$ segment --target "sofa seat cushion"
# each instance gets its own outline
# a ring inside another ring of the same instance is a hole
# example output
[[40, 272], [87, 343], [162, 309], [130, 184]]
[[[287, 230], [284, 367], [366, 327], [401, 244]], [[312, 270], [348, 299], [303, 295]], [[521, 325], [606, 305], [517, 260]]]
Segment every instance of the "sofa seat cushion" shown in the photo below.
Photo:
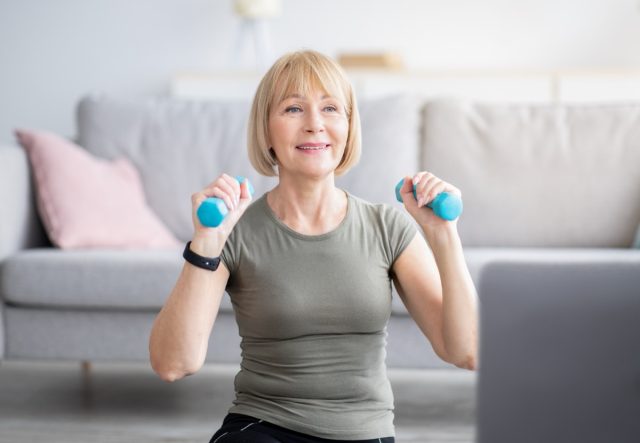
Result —
[[[637, 267], [640, 273], [640, 250], [631, 249], [603, 248], [494, 248], [466, 247], [464, 251], [465, 259], [472, 279], [476, 287], [479, 287], [483, 271], [488, 264], [499, 261], [504, 262], [525, 261], [529, 263], [555, 263], [559, 264], [573, 262], [582, 262], [596, 266], [600, 263], [611, 263], [630, 264]], [[392, 312], [396, 315], [409, 315], [394, 289], [394, 295], [392, 303]]]
[[[172, 290], [184, 263], [179, 249], [126, 251], [112, 250], [77, 250], [63, 251], [54, 248], [27, 249], [6, 259], [0, 267], [0, 296], [8, 303], [19, 306], [48, 307], [74, 309], [159, 310]], [[548, 263], [560, 263], [569, 261], [600, 262], [626, 262], [637, 263], [640, 270], [640, 250], [626, 249], [553, 249], [531, 248], [471, 248], [465, 248], [465, 256], [472, 279], [478, 288], [483, 268], [492, 262], [501, 261], [533, 260]], [[394, 288], [392, 302], [392, 314], [396, 316], [409, 316]], [[233, 312], [229, 297], [224, 295], [220, 312]]]
[[[182, 251], [181, 247], [176, 249], [140, 250], [72, 250], [64, 251], [54, 248], [27, 249], [6, 259], [0, 268], [0, 296], [8, 303], [20, 306], [47, 307], [77, 309], [150, 310], [156, 311], [161, 308], [174, 286], [183, 266]], [[221, 308], [224, 311], [232, 311], [228, 296], [224, 296]]]

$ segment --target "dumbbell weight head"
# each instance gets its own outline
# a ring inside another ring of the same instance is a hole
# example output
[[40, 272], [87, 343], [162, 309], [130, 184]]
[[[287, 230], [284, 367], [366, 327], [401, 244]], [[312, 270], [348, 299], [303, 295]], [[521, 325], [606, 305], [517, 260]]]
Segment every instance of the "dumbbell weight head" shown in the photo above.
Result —
[[[203, 226], [210, 227], [218, 227], [223, 221], [226, 216], [229, 212], [225, 202], [221, 199], [216, 197], [211, 197], [202, 202], [197, 211], [197, 215], [200, 222]], [[254, 188], [248, 180], [248, 185], [249, 193], [253, 196], [254, 192]], [[242, 176], [236, 176], [236, 180], [241, 183], [246, 179]]]

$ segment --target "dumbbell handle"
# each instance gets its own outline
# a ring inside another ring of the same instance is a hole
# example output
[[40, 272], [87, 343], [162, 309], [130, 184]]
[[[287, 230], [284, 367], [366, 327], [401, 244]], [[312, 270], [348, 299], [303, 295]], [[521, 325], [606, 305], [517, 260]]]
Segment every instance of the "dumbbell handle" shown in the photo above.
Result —
[[[200, 222], [203, 226], [210, 227], [218, 227], [223, 221], [229, 212], [225, 202], [221, 199], [216, 197], [211, 197], [204, 200], [199, 207], [197, 211], [197, 215]], [[250, 182], [248, 182], [249, 192], [252, 196], [254, 193], [254, 189]], [[236, 176], [236, 180], [241, 183], [246, 179], [241, 176]]]
[[[454, 220], [459, 217], [463, 209], [462, 199], [457, 195], [446, 192], [443, 192], [439, 194], [432, 200], [425, 205], [433, 210], [434, 214], [441, 218], [449, 221]], [[404, 183], [404, 178], [397, 185], [395, 189], [396, 197], [399, 202], [403, 202], [400, 191]], [[416, 191], [416, 185], [413, 185], [413, 195], [417, 200]]]

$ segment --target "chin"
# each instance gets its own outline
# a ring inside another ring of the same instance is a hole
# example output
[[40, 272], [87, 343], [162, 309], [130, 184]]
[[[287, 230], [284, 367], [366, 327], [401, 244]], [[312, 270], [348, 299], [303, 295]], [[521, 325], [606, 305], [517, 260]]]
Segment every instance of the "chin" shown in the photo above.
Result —
[[330, 169], [318, 171], [319, 170], [307, 171], [303, 171], [302, 174], [303, 175], [308, 178], [320, 181], [326, 179], [331, 176], [331, 177], [335, 176], [335, 167], [334, 169]]

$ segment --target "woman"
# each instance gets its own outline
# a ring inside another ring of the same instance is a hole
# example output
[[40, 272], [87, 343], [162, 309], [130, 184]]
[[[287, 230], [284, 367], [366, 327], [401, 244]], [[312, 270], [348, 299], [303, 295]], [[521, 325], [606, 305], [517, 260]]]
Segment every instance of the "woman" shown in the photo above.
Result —
[[[278, 185], [253, 202], [246, 179], [241, 185], [226, 173], [192, 197], [194, 236], [187, 249], [220, 264], [214, 272], [186, 262], [178, 281], [154, 323], [149, 345], [152, 366], [163, 380], [174, 381], [198, 371], [205, 359], [208, 341], [225, 289], [229, 292], [242, 338], [242, 366], [235, 380], [236, 398], [220, 430], [211, 438], [212, 443], [251, 442], [394, 441], [393, 398], [384, 363], [386, 328], [391, 308], [391, 279], [409, 312], [441, 358], [460, 367], [474, 369], [477, 351], [477, 323], [475, 290], [465, 263], [455, 221], [438, 219], [424, 204], [443, 190], [460, 195], [460, 190], [425, 171], [406, 177], [402, 191], [405, 208], [423, 230], [424, 238], [405, 214], [388, 206], [368, 203], [336, 187], [333, 179], [358, 162], [360, 151], [360, 126], [354, 93], [343, 71], [333, 60], [314, 51], [300, 51], [280, 57], [261, 81], [252, 104], [248, 134], [250, 161], [262, 175], [278, 175]], [[222, 198], [231, 211], [219, 228], [205, 228], [194, 214], [202, 201], [211, 196]], [[412, 184], [417, 185], [417, 202], [412, 193]]]

